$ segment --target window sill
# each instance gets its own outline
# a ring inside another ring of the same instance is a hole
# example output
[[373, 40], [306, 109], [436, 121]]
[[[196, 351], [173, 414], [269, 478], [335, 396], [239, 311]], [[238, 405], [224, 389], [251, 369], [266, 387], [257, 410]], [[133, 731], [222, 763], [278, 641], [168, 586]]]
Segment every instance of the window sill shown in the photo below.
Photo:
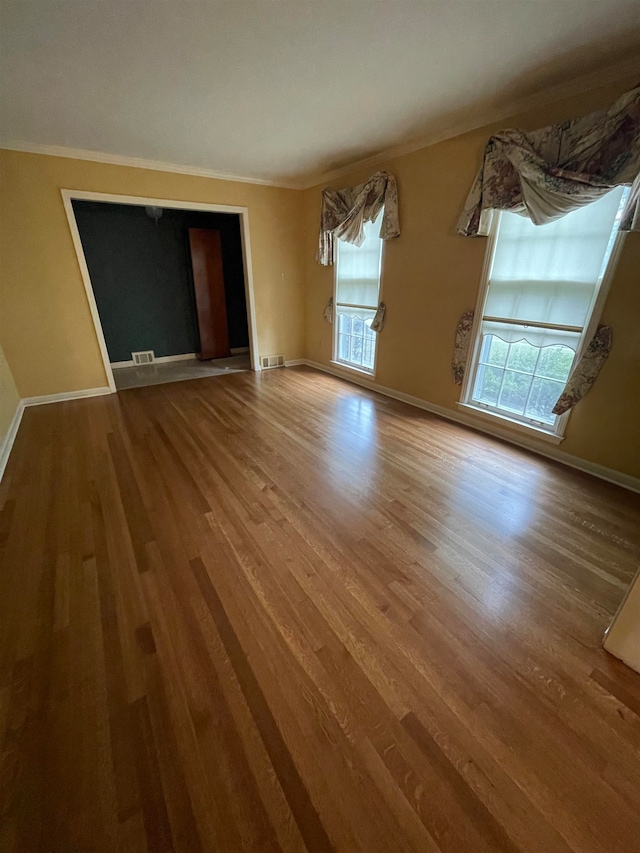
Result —
[[476, 416], [484, 420], [527, 435], [558, 445], [564, 440], [564, 436], [558, 434], [535, 426], [522, 423], [496, 413], [485, 410], [468, 403], [459, 402], [457, 405], [460, 410], [475, 417]]
[[337, 367], [342, 368], [348, 371], [353, 371], [368, 377], [373, 378], [375, 377], [375, 370], [371, 371], [338, 360], [332, 359], [331, 364]]

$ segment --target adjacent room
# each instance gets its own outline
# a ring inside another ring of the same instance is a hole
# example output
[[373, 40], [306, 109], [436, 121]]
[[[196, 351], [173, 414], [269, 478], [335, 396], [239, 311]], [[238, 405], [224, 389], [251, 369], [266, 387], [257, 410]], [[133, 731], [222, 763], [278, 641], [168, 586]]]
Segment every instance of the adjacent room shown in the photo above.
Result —
[[1, 852], [244, 853], [640, 853], [640, 4], [626, 0], [441, 0], [94, 0], [0, 0], [0, 848]]
[[155, 205], [111, 204], [99, 201], [72, 200], [72, 208], [116, 387], [120, 389], [220, 374], [250, 368], [249, 343], [241, 231], [239, 215], [165, 208]]

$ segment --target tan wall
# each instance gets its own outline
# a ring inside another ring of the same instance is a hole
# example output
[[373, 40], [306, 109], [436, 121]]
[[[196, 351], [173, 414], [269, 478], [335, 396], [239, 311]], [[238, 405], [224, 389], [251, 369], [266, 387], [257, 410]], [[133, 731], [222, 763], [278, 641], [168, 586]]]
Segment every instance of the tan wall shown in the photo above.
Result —
[[13, 376], [7, 362], [2, 348], [0, 346], [0, 449], [2, 446], [6, 435], [15, 413], [20, 399], [15, 385]]
[[[475, 307], [486, 246], [485, 238], [465, 238], [455, 235], [455, 225], [481, 160], [482, 150], [490, 134], [500, 127], [515, 126], [534, 128], [609, 105], [618, 94], [635, 84], [632, 79], [563, 101], [397, 158], [370, 169], [360, 169], [333, 182], [333, 186], [347, 186], [364, 180], [376, 169], [387, 169], [397, 176], [402, 236], [385, 244], [383, 268], [383, 298], [387, 305], [387, 322], [379, 340], [376, 383], [455, 411], [460, 391], [451, 379], [451, 359], [455, 328], [462, 311]], [[640, 476], [640, 234], [629, 234], [602, 317], [614, 329], [614, 346], [609, 359], [590, 394], [571, 413], [561, 451], [631, 475]], [[313, 361], [329, 364], [332, 353], [332, 330], [321, 315], [333, 288], [333, 269], [320, 267], [315, 261], [321, 186], [305, 190], [306, 272], [306, 356]]]
[[302, 194], [298, 191], [55, 157], [6, 151], [0, 151], [0, 257], [2, 261], [2, 280], [0, 290], [0, 336], [21, 397], [27, 397], [105, 386], [106, 377], [60, 193], [60, 188], [126, 195], [242, 206], [249, 208], [257, 325], [260, 354], [284, 353], [287, 359], [301, 358], [304, 349], [301, 220]]

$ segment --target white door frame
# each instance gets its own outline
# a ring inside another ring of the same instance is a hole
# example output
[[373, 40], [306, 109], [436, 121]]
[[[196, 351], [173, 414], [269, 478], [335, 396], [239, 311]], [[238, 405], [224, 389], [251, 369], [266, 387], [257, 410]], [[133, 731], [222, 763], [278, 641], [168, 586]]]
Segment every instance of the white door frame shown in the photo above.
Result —
[[111, 194], [79, 190], [61, 189], [63, 203], [87, 298], [110, 390], [115, 393], [116, 388], [97, 305], [72, 204], [72, 200], [95, 201], [116, 204], [143, 206], [153, 206], [172, 209], [238, 214], [240, 218], [243, 260], [251, 368], [256, 371], [260, 370], [258, 353], [257, 330], [249, 226], [249, 212], [247, 207]]

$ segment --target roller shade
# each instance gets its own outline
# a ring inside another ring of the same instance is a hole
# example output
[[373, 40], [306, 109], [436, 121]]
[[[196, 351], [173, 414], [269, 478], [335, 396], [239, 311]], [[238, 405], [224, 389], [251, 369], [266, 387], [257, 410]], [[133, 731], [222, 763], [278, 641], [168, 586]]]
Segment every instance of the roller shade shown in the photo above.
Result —
[[[572, 212], [563, 218], [541, 226], [534, 225], [529, 219], [514, 213], [502, 212], [484, 311], [483, 333], [496, 335], [511, 342], [523, 338], [536, 346], [548, 345], [540, 342], [549, 330], [509, 326], [507, 321], [583, 328], [600, 279], [606, 266], [613, 243], [612, 227], [620, 209], [624, 190], [621, 186], [590, 205]], [[575, 345], [571, 336], [566, 343], [575, 350]], [[491, 318], [500, 318], [508, 324], [493, 322]]]
[[595, 291], [596, 282], [570, 282], [524, 281], [509, 282], [499, 281], [490, 284], [485, 310], [485, 316], [567, 326], [583, 326]]
[[340, 242], [338, 252], [336, 302], [341, 303], [377, 307], [378, 300], [382, 242], [378, 237], [382, 212], [375, 221], [364, 223], [364, 241], [361, 246]]

